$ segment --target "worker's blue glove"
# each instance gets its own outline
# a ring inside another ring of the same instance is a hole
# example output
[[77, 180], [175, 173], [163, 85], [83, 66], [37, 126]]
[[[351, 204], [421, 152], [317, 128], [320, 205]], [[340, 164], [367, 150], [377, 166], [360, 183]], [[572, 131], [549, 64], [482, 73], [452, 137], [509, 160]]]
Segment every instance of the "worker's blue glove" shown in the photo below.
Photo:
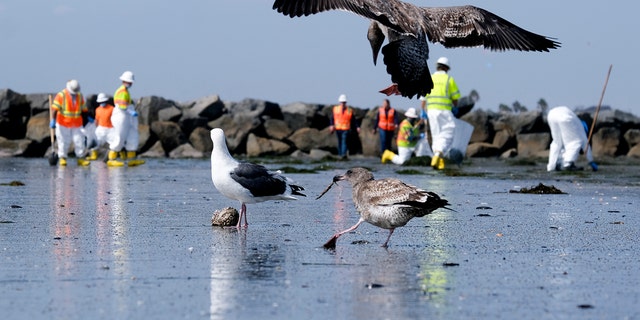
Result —
[[56, 127], [56, 121], [55, 119], [51, 119], [50, 124], [49, 123], [50, 128], [55, 129]]
[[593, 161], [591, 162], [589, 162], [589, 164], [591, 167], [593, 171], [598, 171], [598, 165]]
[[426, 111], [423, 109], [421, 109], [421, 118], [424, 119], [428, 119], [428, 115]]
[[129, 109], [127, 111], [130, 115], [134, 117], [138, 116], [138, 114], [135, 110]]
[[89, 123], [93, 123], [94, 122], [94, 118], [93, 118], [89, 116], [88, 118], [87, 116], [87, 120]]
[[452, 110], [451, 110], [454, 116], [458, 116], [457, 115], [459, 111], [458, 107], [453, 107]]

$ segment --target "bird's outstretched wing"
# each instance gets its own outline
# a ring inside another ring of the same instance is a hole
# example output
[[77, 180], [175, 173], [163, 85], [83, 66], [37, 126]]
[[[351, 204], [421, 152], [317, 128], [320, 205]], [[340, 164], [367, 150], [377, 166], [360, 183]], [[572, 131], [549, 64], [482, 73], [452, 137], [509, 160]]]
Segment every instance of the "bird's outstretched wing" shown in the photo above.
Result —
[[336, 10], [348, 11], [366, 18], [374, 20], [400, 33], [407, 34], [417, 35], [416, 22], [422, 22], [420, 18], [424, 13], [420, 8], [412, 4], [396, 0], [274, 0], [273, 9], [285, 15], [292, 17], [298, 17], [311, 15], [325, 11]]
[[489, 11], [473, 6], [455, 6], [453, 7], [425, 7], [421, 8], [429, 26], [426, 30], [429, 41], [436, 43], [440, 43], [447, 48], [483, 46], [485, 48], [496, 51], [512, 50], [527, 51], [547, 51], [560, 47], [560, 43], [552, 39], [523, 29]]

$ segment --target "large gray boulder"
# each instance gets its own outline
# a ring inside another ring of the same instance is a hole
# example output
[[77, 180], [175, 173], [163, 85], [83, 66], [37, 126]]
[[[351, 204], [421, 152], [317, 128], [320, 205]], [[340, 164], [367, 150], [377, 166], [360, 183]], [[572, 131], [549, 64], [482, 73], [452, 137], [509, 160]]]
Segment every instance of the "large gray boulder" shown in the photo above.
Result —
[[39, 144], [44, 143], [48, 143], [50, 146], [51, 129], [50, 131], [49, 122], [50, 122], [48, 113], [42, 112], [30, 118], [27, 124], [26, 138], [31, 140]]
[[467, 148], [466, 153], [466, 157], [498, 157], [501, 153], [500, 149], [496, 146], [492, 144], [484, 142], [477, 142], [473, 143], [470, 143]]
[[32, 142], [31, 140], [25, 139], [10, 140], [6, 138], [0, 136], [0, 157], [5, 157], [24, 156]]
[[33, 94], [25, 94], [26, 98], [30, 105], [31, 111], [31, 115], [35, 115], [42, 112], [47, 112], [48, 115], [49, 107], [49, 97], [50, 95], [52, 100], [55, 96], [55, 93], [51, 94], [52, 93], [37, 93]]
[[625, 132], [624, 137], [625, 140], [630, 148], [631, 148], [639, 144], [640, 144], [640, 129], [630, 129]]
[[291, 148], [290, 146], [283, 142], [277, 140], [259, 137], [251, 133], [248, 137], [246, 145], [246, 152], [247, 156], [252, 157], [271, 155], [283, 155], [287, 153]]
[[224, 131], [228, 148], [231, 154], [240, 154], [245, 152], [245, 144], [249, 133], [260, 126], [260, 119], [256, 118], [244, 118], [243, 116], [239, 116], [237, 121], [231, 114], [225, 114], [224, 115], [215, 120], [211, 121], [206, 125], [210, 128], [220, 128]]
[[195, 149], [191, 144], [185, 143], [175, 148], [171, 151], [170, 151], [168, 156], [175, 159], [178, 158], [178, 159], [187, 158], [202, 158], [204, 157], [204, 153], [200, 151]]
[[461, 118], [461, 120], [465, 121], [473, 126], [473, 131], [472, 135], [470, 139], [470, 143], [479, 142], [491, 142], [494, 134], [492, 126], [490, 120], [490, 114], [483, 110], [476, 110], [473, 112], [468, 113]]
[[337, 150], [337, 139], [334, 134], [330, 133], [328, 128], [321, 130], [310, 128], [301, 128], [293, 133], [288, 139], [294, 144], [296, 148], [304, 152], [309, 152], [313, 149], [320, 149], [327, 150], [332, 152]]
[[517, 141], [516, 136], [510, 129], [506, 128], [507, 129], [500, 130], [495, 133], [492, 144], [497, 147], [500, 152], [503, 152], [517, 147]]
[[158, 138], [161, 143], [164, 150], [167, 155], [174, 149], [183, 144], [187, 142], [186, 138], [183, 133], [181, 129], [177, 124], [173, 122], [163, 121], [156, 121], [151, 124], [151, 130]]
[[199, 99], [192, 102], [188, 104], [184, 111], [184, 116], [190, 118], [201, 117], [207, 119], [207, 121], [211, 121], [216, 119], [226, 112], [225, 105], [218, 95], [211, 95]]
[[283, 140], [289, 136], [294, 132], [287, 124], [284, 120], [276, 119], [267, 119], [263, 125], [267, 136], [273, 139], [279, 140]]
[[517, 134], [517, 149], [518, 157], [522, 158], [533, 157], [539, 157], [541, 152], [547, 150], [549, 146], [551, 141], [551, 137], [550, 133], [523, 133], [521, 134]]
[[30, 104], [25, 95], [17, 93], [9, 89], [2, 89], [0, 92], [0, 136], [10, 139], [21, 139], [25, 137], [27, 127], [27, 123], [31, 114]]
[[207, 128], [199, 127], [192, 131], [192, 132], [189, 136], [189, 143], [197, 150], [206, 154], [210, 154], [213, 148], [213, 143], [210, 136], [210, 132]]
[[594, 157], [608, 156], [612, 157], [617, 155], [618, 150], [620, 143], [621, 134], [618, 128], [612, 127], [603, 127], [598, 130], [592, 137], [592, 151]]
[[329, 125], [329, 118], [325, 115], [321, 114], [321, 112], [325, 107], [325, 105], [319, 104], [310, 104], [299, 102], [295, 102], [282, 106], [281, 111], [283, 115], [283, 119], [293, 131], [295, 131], [301, 128], [308, 127], [319, 129], [323, 129]]
[[153, 96], [149, 96], [145, 97], [142, 97], [137, 104], [136, 109], [139, 115], [139, 123], [149, 125], [156, 121], [160, 121], [159, 115], [159, 111], [168, 108], [179, 108], [179, 106], [173, 101], [165, 99], [161, 97]]
[[284, 119], [279, 105], [275, 103], [262, 100], [252, 99], [245, 99], [239, 102], [224, 102], [227, 111], [237, 120], [270, 118], [277, 119]]

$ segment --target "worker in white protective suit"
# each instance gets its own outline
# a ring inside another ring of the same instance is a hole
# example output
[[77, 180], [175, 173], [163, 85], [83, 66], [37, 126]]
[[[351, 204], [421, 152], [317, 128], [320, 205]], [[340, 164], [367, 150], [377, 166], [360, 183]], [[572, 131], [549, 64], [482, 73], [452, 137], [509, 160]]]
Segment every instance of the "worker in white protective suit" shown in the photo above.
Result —
[[[125, 166], [125, 160], [128, 166], [136, 166], [146, 163], [142, 160], [136, 158], [136, 152], [138, 148], [139, 141], [138, 126], [138, 115], [130, 95], [129, 89], [135, 81], [134, 74], [130, 71], [125, 71], [120, 77], [122, 84], [116, 91], [114, 95], [114, 102], [115, 106], [111, 116], [111, 120], [114, 130], [112, 143], [110, 143], [107, 165], [113, 167]], [[122, 160], [117, 160], [119, 155]]]
[[91, 148], [90, 153], [87, 159], [92, 160], [98, 160], [98, 149], [106, 143], [111, 144], [113, 140], [113, 134], [114, 130], [111, 121], [111, 117], [113, 112], [114, 106], [108, 102], [109, 98], [105, 93], [99, 93], [96, 100], [99, 105], [95, 110], [95, 130], [93, 135], [95, 139], [95, 145]]
[[[88, 115], [88, 109], [85, 103], [85, 99], [80, 91], [80, 86], [78, 81], [74, 79], [67, 82], [65, 89], [56, 94], [51, 107], [52, 117], [51, 116], [50, 128], [55, 129], [55, 134], [57, 142], [57, 149], [59, 160], [59, 166], [67, 166], [67, 156], [70, 148], [73, 142], [75, 154], [77, 158], [77, 164], [80, 166], [87, 166], [91, 163], [84, 158], [86, 152], [85, 137], [81, 130], [83, 126], [83, 115]], [[87, 117], [91, 122], [91, 119]]]
[[571, 171], [582, 170], [584, 168], [576, 166], [576, 162], [580, 154], [580, 151], [586, 148], [585, 154], [593, 171], [597, 171], [598, 167], [593, 158], [591, 149], [587, 144], [587, 132], [588, 128], [585, 122], [578, 118], [577, 115], [566, 106], [559, 106], [551, 109], [548, 113], [547, 120], [550, 127], [552, 139], [549, 152], [549, 161], [547, 167], [547, 171], [563, 170]]
[[454, 138], [456, 125], [454, 120], [455, 118], [451, 110], [456, 106], [461, 95], [456, 82], [453, 77], [448, 74], [450, 67], [450, 63], [447, 57], [442, 57], [437, 60], [436, 67], [437, 71], [432, 74], [432, 79], [434, 86], [429, 94], [425, 96], [425, 101], [430, 129], [432, 138], [432, 144], [431, 148], [434, 154], [432, 158], [431, 165], [434, 169], [441, 170], [445, 168], [444, 155], [447, 154], [452, 145]]

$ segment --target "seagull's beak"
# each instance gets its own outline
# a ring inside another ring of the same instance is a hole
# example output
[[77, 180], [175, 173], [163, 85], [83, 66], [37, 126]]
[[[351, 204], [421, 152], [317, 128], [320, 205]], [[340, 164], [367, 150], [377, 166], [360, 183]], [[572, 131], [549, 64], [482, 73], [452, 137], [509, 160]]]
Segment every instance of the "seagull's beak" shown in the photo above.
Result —
[[385, 36], [383, 32], [376, 21], [372, 21], [370, 25], [368, 30], [367, 37], [370, 43], [372, 51], [374, 66], [377, 62], [377, 57], [385, 38]]
[[340, 181], [344, 180], [347, 178], [343, 175], [336, 175], [335, 177], [334, 175], [333, 181], [334, 183]]

